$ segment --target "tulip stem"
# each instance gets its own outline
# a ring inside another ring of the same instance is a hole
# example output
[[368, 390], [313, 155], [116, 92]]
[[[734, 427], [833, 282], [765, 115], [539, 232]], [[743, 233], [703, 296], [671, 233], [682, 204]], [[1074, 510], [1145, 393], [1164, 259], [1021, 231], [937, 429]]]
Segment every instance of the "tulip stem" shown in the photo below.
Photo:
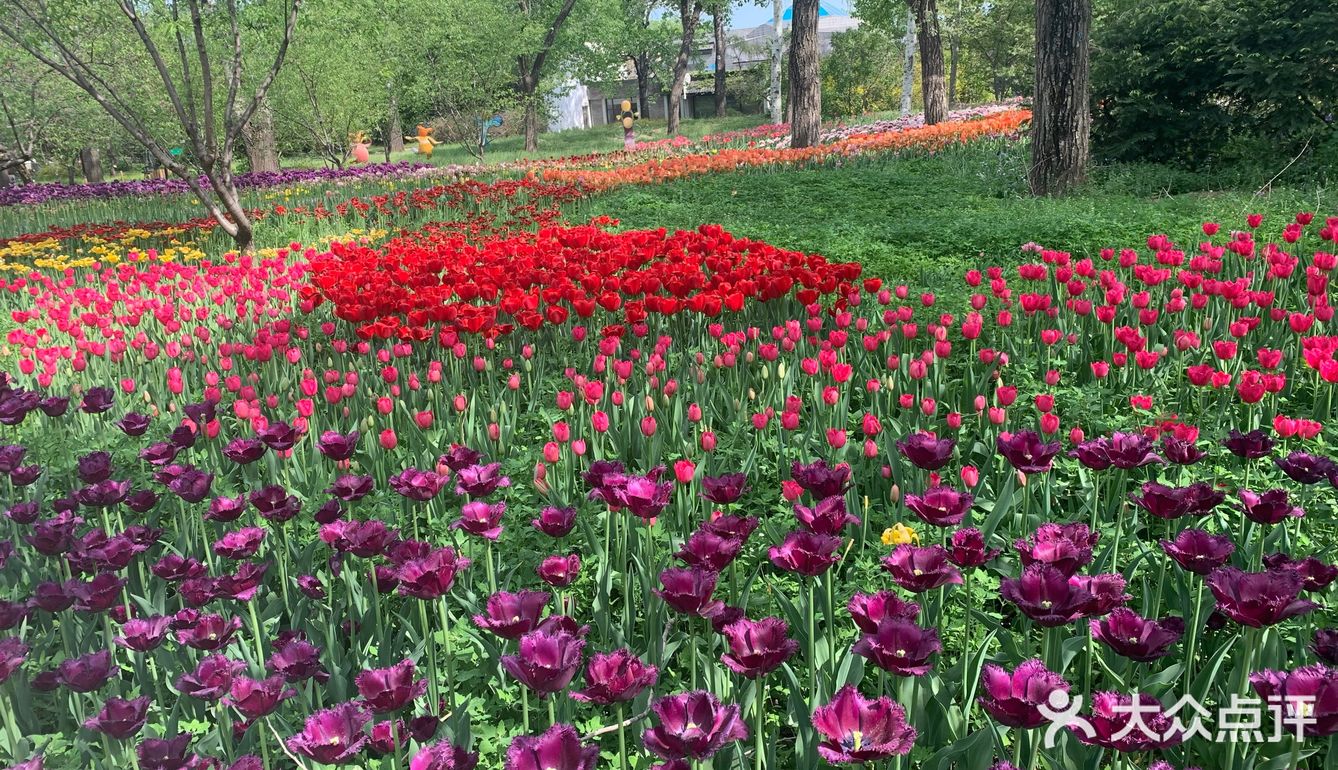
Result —
[[764, 677], [759, 677], [756, 681], [757, 695], [755, 699], [754, 708], [756, 721], [755, 728], [755, 751], [754, 764], [755, 770], [762, 770], [764, 766], [764, 755], [765, 707], [766, 687]]
[[530, 731], [530, 706], [528, 694], [528, 687], [522, 684], [520, 688], [522, 696], [522, 708], [523, 730], [524, 734], [528, 735]]
[[486, 560], [489, 595], [497, 593], [497, 585], [493, 549], [493, 541], [489, 540], [486, 545]]
[[555, 709], [555, 697], [550, 696], [546, 699], [550, 724], [550, 727], [557, 724]]
[[422, 629], [425, 647], [427, 654], [429, 674], [429, 696], [433, 703], [433, 707], [437, 716], [441, 715], [441, 701], [439, 695], [439, 679], [436, 649], [431, 628], [428, 621], [426, 606], [426, 600], [418, 600], [419, 619]]
[[1203, 579], [1200, 575], [1196, 591], [1192, 624], [1189, 630], [1189, 637], [1187, 641], [1185, 658], [1186, 664], [1185, 690], [1187, 695], [1193, 685], [1196, 649], [1199, 635], [1202, 628], [1201, 612], [1203, 593]]
[[809, 691], [815, 698], [817, 694], [816, 685], [816, 671], [817, 667], [816, 654], [815, 619], [815, 614], [814, 610], [816, 577], [809, 578], [807, 615], [808, 625], [808, 635], [809, 683]]
[[965, 611], [963, 642], [963, 657], [962, 688], [961, 693], [963, 714], [965, 723], [964, 734], [970, 734], [970, 728], [972, 705], [968, 697], [972, 650], [972, 597], [971, 592], [972, 570], [966, 570], [963, 587]]
[[[628, 770], [629, 766], [626, 745], [625, 731], [626, 727], [625, 706], [620, 703], [618, 707], [618, 739], [619, 765], [622, 770]], [[528, 734], [528, 727], [525, 732]]]
[[450, 615], [444, 595], [440, 599], [439, 609], [441, 620], [443, 639], [443, 650], [445, 654], [447, 674], [447, 685], [449, 692], [448, 701], [450, 705], [450, 709], [453, 713], [457, 708], [455, 665], [450, 637]]

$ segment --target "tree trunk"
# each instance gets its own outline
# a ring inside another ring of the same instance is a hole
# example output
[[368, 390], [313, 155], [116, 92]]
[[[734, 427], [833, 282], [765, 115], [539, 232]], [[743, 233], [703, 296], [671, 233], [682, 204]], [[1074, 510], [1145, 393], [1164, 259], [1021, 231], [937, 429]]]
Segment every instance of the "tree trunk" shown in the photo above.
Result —
[[1071, 191], [1083, 181], [1089, 153], [1090, 113], [1089, 51], [1091, 16], [1091, 0], [1037, 0], [1035, 51], [1036, 61], [1031, 145], [1032, 155], [1028, 178], [1033, 195], [1057, 195]]
[[700, 21], [701, 7], [700, 3], [687, 0], [679, 0], [680, 17], [682, 28], [682, 35], [673, 70], [673, 78], [670, 91], [667, 121], [667, 134], [671, 136], [678, 135], [680, 128], [680, 114], [696, 29]]
[[958, 102], [957, 85], [960, 48], [960, 28], [962, 9], [962, 0], [958, 0], [956, 13], [953, 19], [951, 39], [950, 43], [948, 89], [948, 109], [950, 110], [956, 107]]
[[726, 35], [725, 20], [722, 16], [725, 7], [718, 4], [712, 10], [715, 70], [714, 75], [714, 96], [716, 116], [722, 118], [726, 116]]
[[392, 153], [402, 152], [404, 148], [403, 129], [398, 104], [398, 96], [395, 90], [393, 81], [388, 81], [388, 122], [385, 152], [386, 162], [390, 161]]
[[100, 151], [96, 148], [87, 147], [80, 150], [80, 163], [82, 172], [87, 183], [94, 184], [103, 182], [103, 172]]
[[947, 119], [948, 103], [944, 70], [944, 59], [938, 19], [937, 0], [909, 0], [916, 16], [921, 63], [922, 94], [925, 108], [925, 124], [932, 125]]
[[523, 123], [524, 133], [524, 147], [526, 152], [533, 152], [538, 151], [539, 118], [536, 94], [530, 93], [525, 99]]
[[908, 117], [911, 111], [914, 82], [914, 66], [916, 50], [916, 28], [914, 11], [910, 11], [907, 15], [906, 31], [903, 40], [904, 49], [902, 90], [900, 105], [900, 113], [902, 117]]
[[783, 119], [782, 90], [781, 85], [781, 69], [784, 43], [783, 34], [783, 16], [781, 0], [773, 0], [773, 36], [771, 42], [770, 81], [768, 94], [770, 103], [770, 119], [773, 124], [780, 124]]
[[792, 97], [791, 146], [795, 148], [809, 147], [819, 143], [821, 124], [821, 87], [819, 67], [819, 43], [818, 34], [819, 0], [795, 0], [792, 6], [790, 69], [791, 93]]
[[636, 73], [638, 101], [637, 111], [642, 118], [649, 118], [651, 113], [649, 97], [650, 64], [648, 55], [643, 53], [633, 58]]
[[242, 128], [241, 135], [250, 170], [254, 172], [274, 172], [279, 170], [278, 150], [272, 110], [267, 99], [263, 99], [259, 104], [247, 125]]

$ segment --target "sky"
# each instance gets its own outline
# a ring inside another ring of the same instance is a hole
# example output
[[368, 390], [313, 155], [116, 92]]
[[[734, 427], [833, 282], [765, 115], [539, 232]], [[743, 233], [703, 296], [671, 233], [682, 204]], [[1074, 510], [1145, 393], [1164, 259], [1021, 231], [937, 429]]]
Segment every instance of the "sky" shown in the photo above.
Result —
[[[773, 17], [772, 5], [769, 1], [759, 5], [755, 2], [748, 2], [740, 6], [735, 6], [732, 13], [730, 26], [734, 28], [744, 28], [756, 26], [760, 24], [771, 22]], [[850, 0], [821, 0], [834, 15], [850, 15]], [[784, 10], [790, 7], [790, 0], [782, 0]]]

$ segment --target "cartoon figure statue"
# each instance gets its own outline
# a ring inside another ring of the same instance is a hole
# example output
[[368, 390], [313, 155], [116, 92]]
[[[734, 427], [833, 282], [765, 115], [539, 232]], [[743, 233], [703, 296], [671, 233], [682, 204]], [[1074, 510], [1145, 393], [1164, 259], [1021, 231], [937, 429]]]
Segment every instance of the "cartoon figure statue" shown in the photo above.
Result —
[[441, 143], [430, 136], [431, 129], [421, 125], [417, 125], [417, 133], [415, 137], [405, 136], [406, 141], [416, 141], [418, 153], [426, 158], [431, 158], [434, 146]]
[[624, 130], [624, 144], [625, 150], [634, 150], [635, 142], [634, 130], [633, 128], [634, 122], [639, 116], [631, 110], [632, 105], [630, 100], [623, 99], [620, 106], [621, 112], [617, 117], [619, 118]]
[[350, 151], [353, 157], [355, 163], [368, 163], [370, 157], [369, 153], [370, 143], [365, 131], [357, 131], [349, 134]]

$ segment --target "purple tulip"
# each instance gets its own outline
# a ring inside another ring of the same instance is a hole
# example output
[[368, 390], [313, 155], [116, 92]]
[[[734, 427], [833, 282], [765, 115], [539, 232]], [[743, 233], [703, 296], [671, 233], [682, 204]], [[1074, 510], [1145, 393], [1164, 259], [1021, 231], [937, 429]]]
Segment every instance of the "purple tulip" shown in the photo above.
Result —
[[1283, 728], [1288, 731], [1299, 729], [1302, 737], [1307, 740], [1338, 734], [1338, 669], [1318, 664], [1299, 668], [1292, 671], [1263, 671], [1250, 675], [1250, 683], [1260, 697], [1271, 703], [1280, 703], [1288, 720]]
[[414, 755], [409, 764], [409, 770], [473, 770], [477, 765], [479, 758], [478, 753], [468, 751], [447, 741], [441, 741], [436, 743], [425, 745]]
[[297, 497], [289, 494], [284, 488], [277, 485], [270, 485], [250, 494], [249, 501], [263, 519], [277, 524], [286, 522], [297, 516], [301, 510], [301, 502]]
[[1150, 481], [1143, 484], [1139, 492], [1129, 494], [1129, 500], [1155, 517], [1166, 520], [1175, 520], [1187, 514], [1192, 502], [1188, 488], [1174, 488]]
[[646, 522], [658, 516], [668, 504], [673, 488], [673, 481], [658, 481], [658, 474], [643, 476], [628, 476], [623, 478], [621, 483], [607, 488], [612, 497], [613, 508], [624, 509]]
[[794, 507], [795, 517], [804, 529], [819, 535], [839, 536], [847, 525], [859, 525], [862, 519], [848, 513], [843, 495], [821, 499], [813, 508], [796, 503]]
[[843, 541], [838, 537], [818, 534], [802, 530], [789, 532], [780, 546], [772, 546], [769, 550], [769, 559], [777, 568], [809, 577], [815, 577], [825, 572], [841, 558], [838, 551]]
[[504, 639], [512, 640], [517, 639], [535, 629], [540, 621], [550, 597], [549, 592], [522, 590], [516, 593], [500, 591], [492, 595], [487, 601], [485, 609], [486, 615], [473, 615], [473, 622], [478, 627], [489, 631]]
[[321, 649], [302, 638], [291, 637], [278, 639], [274, 645], [275, 652], [266, 663], [266, 668], [283, 676], [287, 683], [297, 683], [313, 678], [319, 683], [325, 683], [329, 678], [329, 674], [319, 660]]
[[710, 611], [706, 616], [710, 622], [712, 627], [712, 631], [717, 634], [723, 634], [725, 628], [731, 624], [745, 617], [744, 611], [737, 607], [722, 604], [722, 605]]
[[238, 676], [233, 679], [229, 691], [229, 697], [223, 702], [239, 711], [247, 720], [254, 720], [265, 716], [274, 711], [285, 700], [296, 696], [296, 690], [285, 687], [285, 680], [281, 675], [275, 675], [262, 680], [256, 680], [243, 676]]
[[1168, 617], [1158, 620], [1146, 619], [1129, 609], [1121, 607], [1113, 610], [1107, 618], [1090, 620], [1089, 624], [1093, 637], [1124, 657], [1140, 662], [1149, 662], [1169, 654], [1171, 646], [1183, 636], [1185, 624], [1182, 618]]
[[438, 465], [444, 465], [456, 472], [479, 463], [483, 457], [482, 453], [471, 448], [456, 444], [452, 444], [446, 454], [439, 456]]
[[56, 669], [56, 681], [61, 685], [75, 692], [82, 693], [92, 692], [100, 688], [110, 680], [115, 671], [112, 655], [112, 651], [109, 649], [97, 651], [62, 661]]
[[208, 651], [218, 650], [227, 646], [242, 625], [240, 618], [234, 617], [229, 619], [217, 614], [201, 615], [196, 622], [190, 627], [176, 631], [177, 641], [193, 648]]
[[84, 722], [84, 728], [101, 733], [115, 739], [122, 740], [132, 737], [144, 726], [147, 718], [147, 712], [151, 699], [146, 695], [131, 700], [127, 700], [116, 697], [109, 698], [98, 713]]
[[721, 660], [729, 669], [746, 678], [757, 679], [770, 673], [791, 657], [798, 649], [798, 642], [788, 637], [788, 626], [785, 621], [777, 617], [768, 617], [757, 621], [741, 619], [725, 627], [722, 633], [729, 648], [727, 652], [721, 655]]
[[37, 407], [48, 417], [61, 417], [67, 412], [71, 399], [67, 397], [47, 396], [38, 401]]
[[953, 532], [948, 550], [948, 558], [951, 562], [964, 569], [968, 569], [981, 566], [999, 555], [1000, 550], [987, 548], [983, 534], [977, 528], [965, 528]]
[[741, 543], [745, 543], [760, 522], [754, 517], [730, 515], [722, 515], [713, 518], [702, 525], [701, 530], [723, 537], [737, 540]]
[[168, 554], [163, 557], [151, 567], [151, 572], [161, 579], [171, 582], [177, 582], [188, 579], [201, 577], [205, 575], [207, 570], [204, 564], [194, 558], [172, 554]]
[[206, 520], [227, 523], [238, 520], [248, 505], [245, 495], [233, 498], [225, 497], [217, 497], [212, 499], [207, 510], [202, 514], [202, 518]]
[[947, 551], [941, 546], [936, 545], [922, 547], [909, 544], [901, 544], [882, 560], [883, 568], [890, 573], [894, 581], [904, 589], [915, 593], [919, 593], [950, 584], [961, 584], [963, 579], [960, 573], [952, 566], [947, 557]]
[[1325, 663], [1332, 665], [1338, 665], [1338, 629], [1332, 628], [1320, 628], [1314, 632], [1310, 649]]
[[658, 700], [651, 706], [658, 724], [643, 733], [643, 743], [648, 750], [664, 759], [708, 759], [730, 742], [748, 739], [749, 734], [737, 705], [723, 705], [714, 694], [704, 691], [695, 691], [668, 696]]
[[631, 701], [647, 688], [652, 686], [658, 681], [658, 668], [648, 664], [625, 647], [609, 653], [597, 653], [588, 662], [585, 673], [585, 688], [571, 693], [571, 697], [577, 700], [606, 706]]
[[904, 601], [892, 591], [881, 591], [873, 595], [860, 593], [854, 594], [848, 602], [847, 609], [858, 628], [866, 634], [875, 633], [879, 624], [885, 619], [892, 618], [914, 621], [918, 616], [921, 607], [916, 603]]
[[927, 660], [942, 647], [936, 630], [922, 628], [910, 620], [890, 616], [882, 620], [874, 632], [864, 634], [852, 648], [853, 652], [866, 658], [882, 669], [899, 676], [920, 676], [928, 673], [932, 667]]
[[6, 637], [0, 640], [0, 685], [8, 680], [13, 673], [18, 670], [26, 658], [30, 650], [29, 646], [17, 637]]
[[425, 600], [438, 599], [449, 591], [457, 574], [469, 565], [469, 560], [460, 557], [454, 549], [448, 547], [434, 550], [424, 557], [407, 560], [397, 570], [398, 589], [401, 594]]
[[575, 526], [577, 511], [575, 507], [562, 507], [546, 506], [540, 512], [539, 517], [531, 521], [534, 528], [553, 538], [562, 538], [571, 532]]
[[748, 489], [746, 474], [741, 473], [733, 473], [717, 476], [706, 476], [702, 477], [703, 498], [719, 505], [729, 505], [737, 502]]
[[91, 388], [85, 392], [81, 402], [80, 410], [88, 414], [97, 414], [105, 412], [111, 408], [114, 398], [114, 393], [110, 388], [99, 386]]
[[1055, 700], [1068, 704], [1068, 697], [1051, 700], [1055, 692], [1068, 693], [1070, 685], [1059, 674], [1049, 671], [1041, 659], [1031, 659], [1020, 664], [1012, 673], [994, 664], [986, 664], [981, 674], [981, 687], [983, 694], [976, 699], [983, 709], [996, 721], [1005, 726], [1026, 729], [1039, 727], [1048, 721], [1041, 711], [1042, 707], [1055, 708]]
[[504, 669], [519, 682], [542, 697], [561, 691], [571, 682], [580, 666], [585, 640], [579, 636], [564, 630], [550, 632], [542, 629], [530, 632], [521, 637], [517, 653], [501, 657], [501, 662]]
[[19, 445], [0, 445], [0, 475], [7, 475], [22, 465], [26, 452], [26, 447]]
[[930, 433], [921, 431], [910, 435], [896, 442], [897, 450], [916, 467], [930, 471], [938, 470], [948, 463], [951, 458], [956, 441], [950, 438], [940, 438]]
[[599, 759], [599, 747], [595, 744], [583, 744], [575, 729], [568, 724], [556, 724], [540, 736], [516, 736], [509, 746], [505, 761], [504, 770], [595, 770]]
[[319, 601], [325, 598], [327, 594], [326, 589], [318, 577], [311, 575], [301, 575], [296, 578], [295, 581], [299, 590], [310, 599]]
[[1294, 451], [1282, 458], [1275, 458], [1274, 462], [1287, 476], [1298, 483], [1308, 485], [1315, 484], [1328, 478], [1335, 469], [1335, 463], [1330, 459], [1298, 451]]
[[175, 475], [167, 484], [168, 489], [175, 494], [182, 500], [188, 503], [199, 503], [209, 495], [210, 487], [214, 478], [213, 474], [203, 472], [195, 468], [187, 467], [180, 473]]
[[695, 616], [708, 616], [723, 603], [712, 599], [718, 577], [717, 573], [697, 568], [667, 568], [660, 573], [659, 578], [662, 588], [653, 590], [655, 594], [664, 600], [670, 607], [683, 614]]
[[1113, 466], [1109, 450], [1110, 442], [1107, 437], [1098, 437], [1080, 443], [1068, 453], [1068, 456], [1075, 458], [1085, 467], [1092, 470], [1105, 470]]
[[40, 505], [36, 502], [24, 502], [22, 503], [17, 503], [5, 510], [5, 516], [17, 524], [26, 525], [34, 523], [40, 514], [41, 510]]
[[1231, 430], [1228, 437], [1221, 442], [1223, 446], [1236, 456], [1247, 460], [1260, 458], [1271, 454], [1276, 442], [1269, 435], [1269, 430], [1260, 428], [1244, 434], [1237, 430]]
[[138, 744], [136, 748], [139, 770], [183, 770], [192, 766], [197, 758], [193, 756], [188, 757], [186, 753], [192, 739], [191, 733], [180, 733], [169, 739], [146, 739]]
[[906, 722], [905, 710], [886, 696], [871, 700], [863, 697], [855, 687], [846, 685], [826, 705], [817, 708], [812, 715], [812, 723], [823, 739], [818, 748], [819, 754], [830, 764], [874, 763], [893, 756], [909, 754], [918, 732]]
[[178, 679], [176, 685], [177, 690], [183, 695], [203, 700], [216, 701], [228, 693], [235, 676], [245, 669], [245, 664], [239, 661], [232, 660], [221, 654], [207, 656], [201, 660], [193, 672], [181, 675]]
[[744, 544], [742, 540], [717, 534], [706, 529], [700, 529], [691, 535], [680, 550], [674, 554], [676, 558], [689, 566], [715, 572], [719, 572], [726, 568], [739, 554]]
[[282, 452], [292, 449], [301, 436], [294, 427], [283, 421], [273, 421], [256, 433], [256, 438], [273, 451]]
[[849, 489], [851, 472], [849, 466], [841, 465], [832, 468], [823, 460], [819, 460], [807, 465], [796, 462], [792, 463], [791, 473], [793, 480], [812, 495], [814, 499], [819, 500], [842, 495]]
[[336, 498], [345, 502], [354, 502], [368, 495], [373, 491], [375, 486], [374, 480], [371, 476], [343, 475], [335, 480], [330, 487], [324, 491]]
[[358, 702], [348, 701], [329, 709], [319, 711], [307, 718], [303, 730], [287, 739], [286, 745], [289, 750], [322, 764], [343, 764], [351, 761], [360, 753], [367, 743], [368, 739], [363, 730], [372, 717]]
[[320, 436], [317, 443], [317, 448], [320, 453], [331, 460], [338, 462], [349, 460], [356, 451], [360, 434], [356, 430], [346, 434], [342, 434], [335, 431], [324, 431]]
[[211, 545], [214, 553], [223, 558], [233, 560], [241, 560], [250, 558], [256, 554], [267, 533], [262, 527], [247, 527], [242, 529], [229, 532]]
[[446, 478], [432, 471], [424, 471], [413, 468], [408, 468], [396, 475], [389, 478], [388, 483], [391, 489], [401, 496], [409, 500], [419, 502], [425, 502], [434, 498], [446, 484]]
[[35, 483], [38, 478], [42, 475], [43, 471], [42, 467], [38, 465], [27, 465], [16, 469], [10, 473], [10, 480], [15, 487], [25, 487]]
[[1173, 541], [1161, 540], [1160, 545], [1163, 551], [1182, 568], [1195, 574], [1206, 575], [1226, 563], [1235, 550], [1235, 546], [1228, 537], [1211, 534], [1203, 530], [1195, 529], [1185, 529], [1180, 532]]
[[1070, 585], [1079, 590], [1086, 592], [1091, 598], [1082, 606], [1082, 615], [1089, 617], [1105, 616], [1115, 609], [1123, 605], [1133, 597], [1125, 592], [1127, 582], [1120, 573], [1092, 575], [1076, 575], [1069, 578]]
[[107, 480], [111, 477], [113, 468], [111, 455], [104, 451], [95, 451], [79, 456], [76, 460], [76, 474], [80, 480], [87, 484], [93, 484]]
[[1162, 439], [1162, 453], [1166, 460], [1174, 464], [1184, 466], [1193, 464], [1206, 457], [1206, 452], [1198, 448], [1194, 442], [1189, 440], [1176, 438], [1166, 434]]
[[905, 505], [922, 520], [931, 526], [946, 527], [959, 525], [973, 504], [974, 498], [971, 494], [958, 491], [948, 487], [936, 485], [931, 487], [922, 495], [908, 493], [905, 497]]
[[546, 557], [536, 569], [536, 573], [543, 582], [556, 588], [566, 587], [572, 584], [578, 576], [581, 564], [579, 554], [571, 554], [566, 556], [556, 555]]
[[127, 508], [137, 513], [147, 513], [155, 507], [160, 499], [158, 494], [150, 490], [141, 490], [130, 493], [127, 497], [124, 502]]
[[1111, 462], [1118, 469], [1133, 469], [1156, 463], [1164, 463], [1163, 459], [1152, 449], [1152, 439], [1141, 433], [1114, 432], [1107, 440], [1106, 452]]
[[1000, 454], [1017, 470], [1025, 474], [1049, 473], [1055, 456], [1059, 454], [1062, 446], [1057, 442], [1045, 443], [1036, 431], [1025, 430], [1016, 433], [1002, 434], [996, 439], [996, 446]]
[[1226, 566], [1213, 571], [1205, 580], [1216, 600], [1217, 608], [1232, 620], [1242, 625], [1258, 628], [1273, 625], [1285, 619], [1307, 613], [1319, 607], [1316, 603], [1298, 598], [1304, 584], [1303, 576], [1293, 571], [1244, 572], [1234, 567]]
[[462, 529], [468, 533], [494, 541], [499, 537], [504, 528], [500, 523], [506, 510], [506, 503], [501, 501], [491, 504], [478, 500], [474, 500], [463, 505], [461, 509], [460, 518], [453, 522], [451, 528]]
[[367, 708], [376, 713], [387, 713], [400, 710], [425, 693], [428, 682], [424, 679], [414, 680], [415, 666], [411, 660], [406, 659], [387, 668], [365, 670], [356, 677], [355, 684]]
[[1143, 693], [1132, 695], [1098, 691], [1092, 698], [1092, 714], [1086, 719], [1096, 734], [1089, 736], [1079, 725], [1070, 725], [1070, 729], [1082, 742], [1121, 752], [1134, 752], [1149, 751], [1176, 746], [1185, 739], [1184, 731], [1173, 718], [1165, 714], [1161, 703], [1153, 696]]
[[1290, 504], [1288, 492], [1284, 489], [1276, 488], [1258, 494], [1246, 489], [1239, 489], [1238, 493], [1245, 516], [1256, 523], [1270, 526], [1278, 524], [1289, 518], [1302, 518], [1306, 513], [1300, 508]]
[[1019, 578], [1009, 578], [1001, 581], [1000, 592], [1004, 599], [1016, 605], [1022, 613], [1043, 627], [1054, 627], [1063, 625], [1083, 616], [1085, 608], [1093, 599], [1091, 594], [1079, 587], [1072, 584], [1064, 572], [1048, 564], [1034, 563], [1024, 568]]
[[357, 557], [370, 559], [383, 554], [395, 538], [395, 533], [383, 522], [375, 519], [363, 522], [349, 519], [340, 519], [320, 526], [319, 538], [338, 552], [351, 554]]
[[165, 639], [171, 623], [171, 618], [167, 616], [153, 616], [148, 618], [127, 620], [120, 628], [121, 635], [114, 639], [115, 643], [128, 649], [140, 652], [147, 652], [160, 646]]
[[498, 489], [510, 486], [510, 479], [500, 474], [501, 463], [491, 463], [489, 464], [478, 464], [456, 469], [456, 493], [478, 499], [489, 496]]
[[1014, 546], [1018, 552], [1024, 567], [1038, 563], [1053, 566], [1066, 576], [1072, 575], [1092, 561], [1095, 547], [1099, 539], [1099, 533], [1090, 530], [1086, 524], [1076, 522], [1067, 524], [1046, 523], [1040, 526], [1031, 538], [1015, 541]]
[[1292, 559], [1283, 553], [1274, 553], [1263, 556], [1263, 564], [1267, 569], [1275, 571], [1287, 570], [1299, 574], [1302, 578], [1304, 591], [1312, 592], [1321, 591], [1329, 586], [1338, 576], [1338, 566], [1328, 564], [1312, 556], [1297, 560]]

